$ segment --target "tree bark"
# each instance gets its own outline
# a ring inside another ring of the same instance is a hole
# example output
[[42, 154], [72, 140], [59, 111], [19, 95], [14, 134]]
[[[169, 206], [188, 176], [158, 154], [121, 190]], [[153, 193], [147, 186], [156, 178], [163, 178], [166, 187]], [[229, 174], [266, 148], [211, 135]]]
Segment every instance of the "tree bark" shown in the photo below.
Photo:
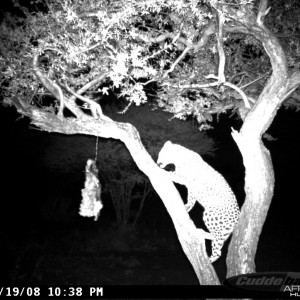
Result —
[[233, 234], [228, 252], [227, 261], [227, 277], [255, 272], [255, 264], [254, 260], [260, 235], [263, 227], [273, 195], [274, 187], [274, 173], [270, 154], [263, 144], [260, 138], [249, 137], [247, 132], [240, 133], [233, 131], [233, 136], [242, 154], [245, 168], [245, 186], [246, 198], [240, 216], [240, 220], [236, 229]]
[[255, 272], [255, 256], [259, 239], [268, 211], [273, 196], [274, 188], [274, 173], [270, 154], [262, 142], [262, 136], [269, 127], [281, 105], [289, 93], [295, 89], [300, 83], [300, 72], [298, 71], [290, 75], [288, 72], [288, 67], [284, 51], [277, 38], [263, 25], [263, 19], [267, 12], [267, 0], [262, 0], [257, 17], [253, 19], [253, 16], [241, 11], [235, 16], [235, 20], [239, 21], [235, 28], [228, 28], [228, 31], [236, 31], [254, 35], [262, 44], [269, 57], [272, 66], [273, 72], [267, 84], [256, 102], [246, 118], [240, 132], [233, 131], [232, 135], [240, 150], [242, 155], [245, 168], [245, 190], [246, 196], [244, 204], [242, 208], [239, 222], [234, 232], [229, 246], [227, 260], [227, 277], [243, 274]]

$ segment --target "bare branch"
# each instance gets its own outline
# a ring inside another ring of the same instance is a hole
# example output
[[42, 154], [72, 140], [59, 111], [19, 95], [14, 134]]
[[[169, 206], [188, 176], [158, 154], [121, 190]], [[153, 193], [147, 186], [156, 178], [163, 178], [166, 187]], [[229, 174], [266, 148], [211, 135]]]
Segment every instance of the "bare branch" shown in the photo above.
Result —
[[99, 46], [103, 45], [102, 44], [100, 41], [99, 43], [97, 43], [84, 50], [80, 51], [75, 54], [76, 55], [90, 51], [98, 47]]
[[204, 84], [187, 84], [183, 85], [177, 84], [171, 84], [167, 82], [166, 83], [162, 83], [161, 86], [167, 86], [180, 89], [195, 89], [206, 88], [218, 86], [218, 84], [219, 83], [215, 82]]
[[[47, 90], [58, 100], [60, 104], [59, 108], [58, 115], [59, 118], [63, 118], [64, 100], [63, 92], [62, 91], [60, 87], [48, 77], [44, 74], [43, 74], [39, 68], [38, 63], [38, 59], [40, 54], [38, 50], [34, 53], [33, 60], [33, 71], [35, 75], [40, 81]], [[56, 51], [56, 49], [46, 49], [48, 50], [52, 50]]]
[[[139, 33], [138, 38], [139, 38], [145, 42], [148, 43], [160, 43], [164, 41], [169, 38], [175, 39], [177, 35], [177, 34], [169, 32], [168, 32], [155, 37], [151, 37], [146, 35], [142, 33]], [[190, 42], [185, 38], [181, 37], [177, 38], [177, 40], [178, 42], [183, 44], [190, 48], [194, 48], [194, 44]]]
[[[180, 37], [181, 31], [179, 31], [177, 35], [173, 38], [172, 42], [166, 47], [165, 47], [154, 53], [146, 59], [148, 59], [148, 60], [155, 57], [156, 56], [162, 52], [168, 50], [166, 49], [171, 48], [171, 46], [175, 44], [175, 43], [178, 39]], [[180, 28], [182, 28], [183, 24], [182, 24]]]
[[225, 82], [225, 74], [224, 74], [226, 58], [225, 55], [223, 41], [223, 27], [225, 19], [223, 14], [221, 10], [219, 9], [217, 9], [217, 14], [218, 14], [217, 18], [218, 22], [217, 41], [218, 52], [219, 56], [218, 78], [218, 83], [221, 84]]
[[179, 57], [176, 60], [172, 65], [169, 70], [166, 71], [162, 78], [166, 78], [166, 77], [169, 73], [173, 71], [177, 64], [183, 59], [186, 54], [190, 49], [189, 47], [186, 47]]
[[[77, 91], [76, 90], [76, 94], [82, 95], [80, 94], [82, 94], [94, 86], [98, 84], [104, 80], [107, 76], [107, 74], [105, 73], [97, 77], [91, 81], [86, 84], [81, 88]], [[72, 101], [76, 101], [74, 100], [78, 97], [73, 95], [70, 99]]]
[[215, 25], [212, 21], [205, 30], [204, 30], [200, 39], [197, 43], [193, 43], [191, 42], [187, 39], [181, 36], [177, 38], [177, 34], [171, 32], [167, 32], [160, 35], [156, 37], [151, 37], [143, 33], [139, 33], [138, 38], [142, 39], [144, 42], [149, 43], [160, 43], [169, 38], [171, 38], [179, 43], [184, 45], [189, 48], [194, 50], [194, 52], [196, 52], [200, 50], [207, 43], [210, 36], [211, 35], [215, 33]]
[[194, 52], [196, 52], [198, 51], [207, 43], [210, 36], [211, 35], [215, 33], [215, 25], [212, 21], [204, 31], [200, 39], [194, 47]]
[[126, 107], [121, 111], [116, 113], [123, 115], [127, 112], [130, 106], [132, 105], [133, 101], [130, 101], [128, 105], [126, 105]]
[[[162, 83], [162, 86], [168, 86], [181, 89], [190, 89], [195, 88], [193, 89], [207, 88], [217, 86], [219, 85], [218, 81], [216, 81], [211, 83], [205, 84], [199, 84], [179, 85], [174, 85], [167, 83]], [[229, 82], [224, 82], [223, 85], [227, 86], [233, 89], [238, 92], [241, 96], [244, 102], [246, 108], [250, 109], [251, 107], [248, 99], [244, 92], [238, 87], [233, 84]], [[205, 77], [208, 79], [218, 79], [218, 77], [214, 75], [211, 74]]]
[[246, 84], [240, 87], [240, 89], [244, 89], [249, 86], [258, 81], [262, 79], [268, 75], [268, 73], [266, 73], [261, 76], [255, 79], [249, 83]]
[[[246, 108], [250, 109], [251, 107], [248, 100], [247, 96], [245, 94], [240, 88], [233, 84], [229, 82], [224, 82], [223, 85], [227, 86], [235, 90], [241, 95], [243, 100]], [[208, 79], [218, 79], [218, 77], [212, 74], [209, 75], [205, 77]], [[214, 84], [219, 85], [219, 81]]]
[[229, 82], [226, 82], [222, 83], [226, 86], [227, 86], [235, 90], [241, 95], [244, 102], [246, 108], [250, 109], [251, 108], [250, 104], [246, 95], [240, 88], [233, 84]]
[[252, 79], [252, 76], [250, 75], [245, 71], [242, 72], [238, 72], [240, 73], [235, 74], [229, 78], [231, 79], [227, 80], [232, 83], [233, 83], [233, 80], [237, 77], [241, 76], [241, 78], [237, 84], [235, 85], [238, 86], [241, 84], [245, 77], [250, 77], [248, 78]]
[[260, 0], [259, 8], [256, 21], [258, 25], [262, 25], [264, 23], [264, 19], [265, 17], [268, 13], [270, 9], [271, 8], [267, 8], [267, 0]]
[[90, 107], [93, 117], [97, 119], [99, 116], [102, 120], [103, 119], [107, 116], [104, 116], [100, 105], [94, 101], [86, 97], [84, 97], [72, 90], [68, 85], [66, 81], [64, 81], [64, 86], [67, 90], [69, 92], [74, 96], [87, 103], [91, 106]]

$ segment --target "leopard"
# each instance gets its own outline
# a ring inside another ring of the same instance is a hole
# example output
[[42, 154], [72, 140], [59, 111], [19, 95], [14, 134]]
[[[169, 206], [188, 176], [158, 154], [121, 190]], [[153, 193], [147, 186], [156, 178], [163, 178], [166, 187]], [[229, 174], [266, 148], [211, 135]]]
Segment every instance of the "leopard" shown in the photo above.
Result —
[[187, 203], [185, 205], [186, 211], [189, 213], [197, 202], [204, 208], [203, 216], [203, 220], [212, 237], [212, 252], [209, 258], [212, 263], [221, 257], [221, 251], [225, 242], [229, 237], [233, 231], [239, 219], [240, 211], [236, 197], [229, 185], [223, 176], [207, 163], [202, 158], [199, 154], [183, 146], [167, 141], [161, 149], [158, 155], [157, 163], [159, 167], [164, 169], [168, 165], [174, 165], [176, 170], [166, 172], [173, 182], [186, 186], [188, 193]]

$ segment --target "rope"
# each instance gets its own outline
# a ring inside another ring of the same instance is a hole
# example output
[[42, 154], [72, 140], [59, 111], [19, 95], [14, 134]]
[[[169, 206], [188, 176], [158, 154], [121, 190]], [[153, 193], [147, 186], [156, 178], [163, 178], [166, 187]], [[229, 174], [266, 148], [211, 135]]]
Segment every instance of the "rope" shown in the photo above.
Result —
[[96, 142], [95, 157], [95, 162], [97, 162], [98, 150], [98, 146], [99, 138], [97, 135]]

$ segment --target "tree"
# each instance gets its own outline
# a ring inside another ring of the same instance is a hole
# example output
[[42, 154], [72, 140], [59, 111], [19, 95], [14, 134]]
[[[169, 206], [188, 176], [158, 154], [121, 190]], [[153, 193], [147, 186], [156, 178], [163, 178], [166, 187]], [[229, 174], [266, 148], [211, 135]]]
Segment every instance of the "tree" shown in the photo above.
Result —
[[[71, 134], [79, 133], [121, 140], [125, 144], [138, 168], [148, 177], [153, 187], [161, 198], [172, 220], [182, 247], [193, 267], [201, 284], [220, 284], [217, 276], [207, 257], [203, 235], [194, 225], [186, 212], [178, 192], [163, 170], [157, 166], [145, 148], [135, 127], [128, 123], [117, 122], [103, 114], [101, 107], [93, 98], [116, 93], [130, 102], [121, 113], [126, 113], [133, 103], [138, 106], [146, 102], [152, 93], [153, 103], [183, 120], [190, 116], [197, 120], [200, 130], [209, 128], [214, 115], [231, 110], [236, 111], [244, 122], [239, 132], [233, 130], [232, 135], [242, 153], [245, 169], [245, 188], [246, 198], [241, 211], [241, 216], [231, 241], [227, 258], [228, 276], [255, 271], [254, 259], [259, 238], [273, 194], [274, 184], [274, 174], [270, 155], [261, 138], [272, 122], [279, 107], [289, 98], [285, 105], [297, 107], [299, 96], [296, 91], [300, 83], [300, 44], [291, 37], [299, 32], [299, 24], [294, 21], [285, 26], [275, 21], [282, 17], [268, 8], [267, 1], [237, 0], [220, 1], [214, 0], [163, 0], [99, 1], [64, 0], [60, 2], [48, 1], [42, 11], [32, 9], [22, 9], [19, 18], [7, 16], [1, 25], [1, 62], [4, 105], [14, 105], [19, 113], [30, 118], [33, 124], [43, 130]], [[297, 1], [290, 0], [284, 3], [277, 1], [271, 2], [277, 9], [300, 10]], [[284, 47], [268, 28], [267, 23], [275, 33], [283, 32]], [[57, 101], [46, 102], [45, 94], [50, 92]]]

